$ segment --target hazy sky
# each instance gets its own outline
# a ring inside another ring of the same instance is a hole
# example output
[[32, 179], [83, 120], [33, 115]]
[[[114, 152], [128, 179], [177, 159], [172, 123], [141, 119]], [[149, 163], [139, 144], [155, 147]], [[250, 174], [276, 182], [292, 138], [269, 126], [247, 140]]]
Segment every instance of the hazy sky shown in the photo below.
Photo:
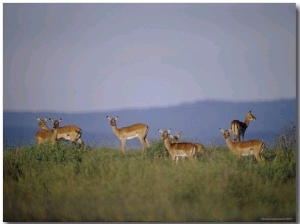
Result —
[[3, 57], [3, 110], [51, 110], [71, 112], [134, 108], [142, 108], [173, 105], [200, 100], [227, 100], [232, 101], [267, 100], [296, 97], [296, 4], [290, 4], [157, 4], [106, 4], [102, 3], [86, 4], [4, 4], [3, 9]]

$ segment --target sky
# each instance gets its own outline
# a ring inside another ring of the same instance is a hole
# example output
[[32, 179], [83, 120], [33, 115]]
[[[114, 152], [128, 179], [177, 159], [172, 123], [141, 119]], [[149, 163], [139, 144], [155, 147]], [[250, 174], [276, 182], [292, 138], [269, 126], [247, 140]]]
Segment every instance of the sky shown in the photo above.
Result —
[[17, 111], [41, 111], [80, 112], [115, 110], [133, 108], [145, 108], [162, 107], [207, 100], [223, 100], [237, 102], [257, 101], [296, 98], [296, 4], [232, 4], [196, 3], [190, 4], [130, 3], [117, 4], [99, 3], [75, 4], [3, 3], [3, 109]]

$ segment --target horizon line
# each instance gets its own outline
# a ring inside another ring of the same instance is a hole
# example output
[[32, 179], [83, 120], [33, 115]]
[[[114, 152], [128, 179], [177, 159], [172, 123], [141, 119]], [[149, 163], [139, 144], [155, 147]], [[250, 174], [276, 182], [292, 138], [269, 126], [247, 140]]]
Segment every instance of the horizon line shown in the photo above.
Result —
[[238, 101], [224, 100], [210, 99], [202, 100], [198, 100], [191, 102], [184, 102], [172, 105], [166, 106], [141, 107], [128, 107], [124, 108], [106, 109], [78, 110], [73, 111], [65, 110], [35, 110], [19, 109], [21, 110], [15, 109], [3, 109], [3, 113], [47, 113], [51, 112], [54, 113], [75, 114], [85, 113], [106, 112], [124, 111], [133, 110], [144, 110], [159, 109], [163, 109], [181, 106], [186, 105], [190, 105], [198, 103], [229, 103], [233, 104], [254, 103], [274, 102], [279, 101], [286, 101], [297, 100], [297, 97], [293, 98], [291, 97], [288, 97], [279, 99], [259, 100]]

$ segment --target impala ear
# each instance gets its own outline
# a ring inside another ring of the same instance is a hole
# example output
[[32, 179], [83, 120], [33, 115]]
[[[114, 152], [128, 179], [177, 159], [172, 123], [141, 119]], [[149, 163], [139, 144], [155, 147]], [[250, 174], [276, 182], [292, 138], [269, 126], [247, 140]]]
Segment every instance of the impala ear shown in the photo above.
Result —
[[172, 133], [171, 132], [171, 129], [170, 128], [167, 130], [168, 134]]
[[60, 123], [62, 121], [61, 117], [60, 120], [58, 122]]
[[226, 131], [224, 129], [220, 128], [220, 130], [219, 128], [220, 132], [224, 133]]
[[165, 132], [161, 129], [158, 129], [159, 134], [160, 133], [161, 133]]
[[46, 116], [44, 119], [45, 123], [48, 119]]
[[38, 117], [36, 117], [37, 121], [41, 121], [42, 120]]
[[116, 116], [115, 119], [116, 121], [118, 118], [118, 116]]
[[177, 138], [180, 138], [182, 133], [183, 132], [179, 132], [177, 135]]
[[174, 139], [174, 136], [170, 134], [169, 137], [173, 139]]
[[105, 117], [110, 121], [111, 121], [111, 118], [108, 116]]
[[49, 121], [53, 123], [55, 121], [51, 118], [49, 118]]

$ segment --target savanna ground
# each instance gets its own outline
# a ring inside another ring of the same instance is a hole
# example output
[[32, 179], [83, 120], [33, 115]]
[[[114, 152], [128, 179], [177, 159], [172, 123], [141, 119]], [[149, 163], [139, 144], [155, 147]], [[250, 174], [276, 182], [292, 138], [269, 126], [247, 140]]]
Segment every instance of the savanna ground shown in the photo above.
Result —
[[187, 160], [180, 160], [178, 165], [173, 164], [164, 146], [162, 141], [151, 140], [151, 147], [144, 152], [140, 150], [129, 150], [124, 154], [118, 149], [102, 147], [75, 147], [61, 143], [54, 147], [46, 146], [38, 148], [34, 146], [24, 146], [20, 148], [11, 148], [3, 151], [3, 221], [7, 222], [20, 221], [170, 221], [296, 221], [297, 186], [296, 177], [296, 129], [295, 126], [286, 129], [272, 149], [268, 148], [264, 154], [266, 162], [258, 163], [252, 158], [243, 158], [239, 159], [230, 153], [226, 147], [212, 146], [199, 156], [196, 165]]

